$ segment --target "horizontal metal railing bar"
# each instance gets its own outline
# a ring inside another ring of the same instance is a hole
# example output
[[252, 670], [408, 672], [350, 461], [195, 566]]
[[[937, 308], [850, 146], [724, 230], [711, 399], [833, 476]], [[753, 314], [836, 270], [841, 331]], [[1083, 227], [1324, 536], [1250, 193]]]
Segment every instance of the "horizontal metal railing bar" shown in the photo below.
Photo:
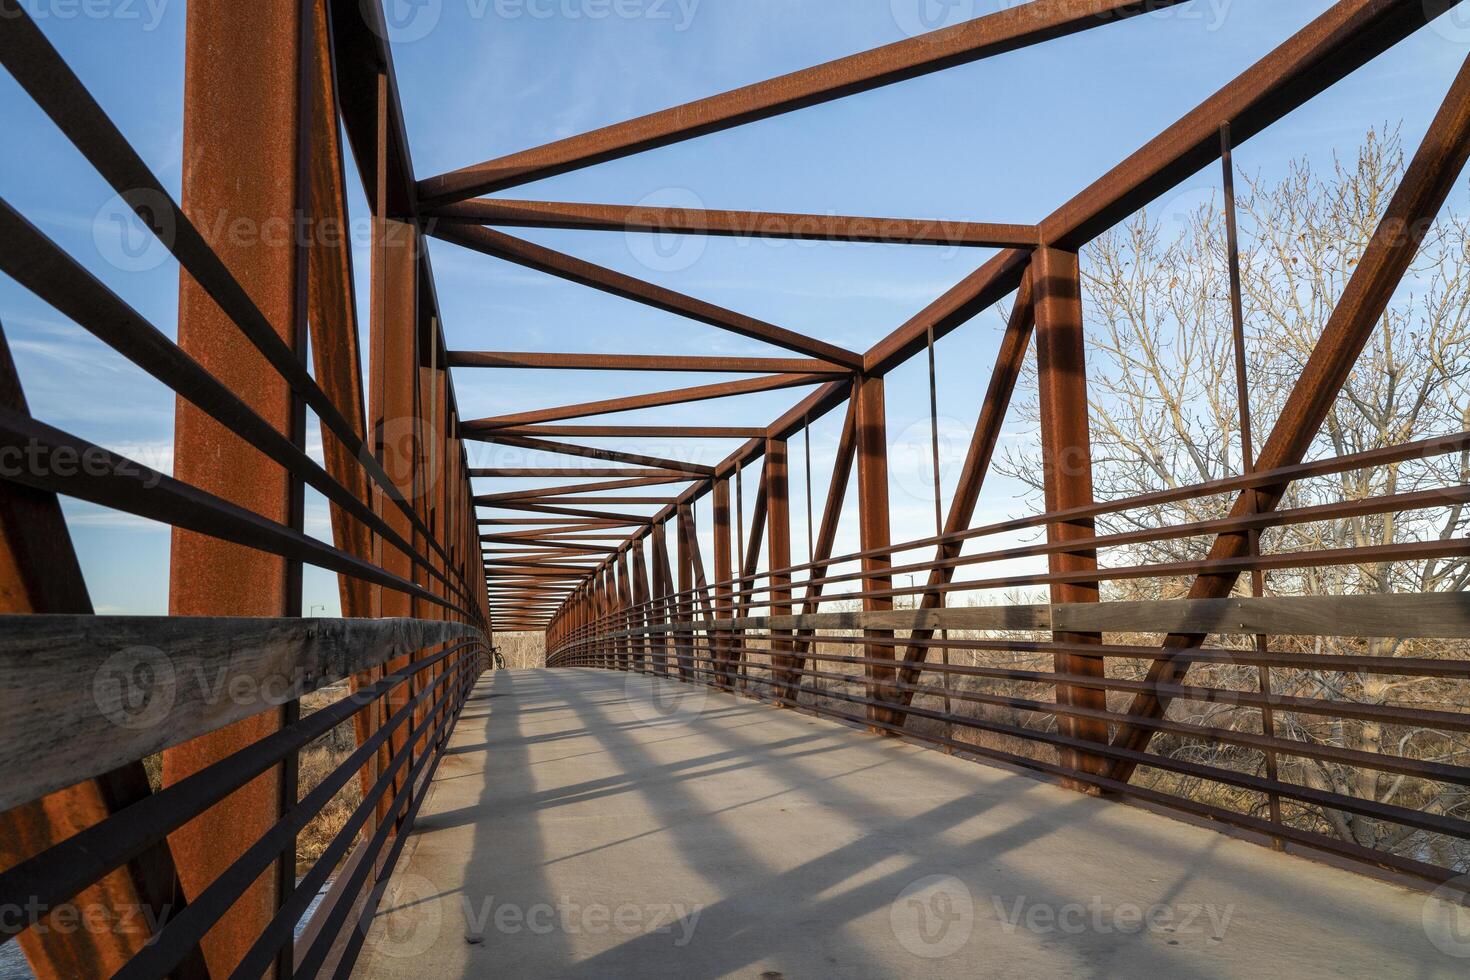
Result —
[[[881, 571], [885, 577], [1070, 552], [1094, 550], [1252, 530], [1262, 530], [1299, 524], [1442, 507], [1462, 506], [1470, 501], [1470, 486], [1458, 485], [1371, 498], [1361, 500], [1216, 519], [1022, 546], [945, 559], [895, 565]], [[828, 573], [797, 583], [823, 586], [863, 580], [873, 574], [867, 570], [835, 574]], [[890, 555], [922, 546], [902, 544], [883, 549], [880, 555]], [[824, 568], [876, 555], [868, 555], [835, 559], [822, 563]], [[768, 587], [743, 590], [737, 594], [744, 596], [771, 591]], [[756, 578], [769, 577], [769, 573], [758, 573]]]
[[1470, 638], [1470, 592], [1410, 594], [1119, 601], [1080, 604], [1010, 605], [883, 611], [855, 611], [804, 615], [705, 619], [618, 629], [606, 635], [616, 638], [644, 634], [703, 631], [879, 629], [1030, 630], [1039, 631], [1246, 634], [1418, 638]]
[[[412, 835], [405, 832], [397, 832], [383, 860], [377, 881], [351, 929], [347, 933], [347, 943], [334, 974], [335, 980], [349, 980], [357, 957], [367, 937], [384, 893], [390, 884], [403, 849]], [[311, 977], [320, 973], [322, 965], [335, 944], [335, 937], [341, 934], [342, 920], [352, 907], [351, 903], [340, 903], [328, 911], [328, 921], [298, 962], [298, 976]], [[405, 828], [411, 828], [423, 803], [429, 794], [437, 767], [443, 756], [448, 733], [437, 746], [428, 767], [420, 778], [417, 791], [403, 802], [407, 809], [398, 817], [399, 799], [395, 800], [389, 816]], [[371, 864], [364, 862], [352, 871], [348, 887], [354, 894], [360, 892]], [[381, 851], [391, 820], [379, 827], [373, 838], [374, 853]], [[254, 980], [241, 976], [232, 980]]]
[[[478, 627], [444, 621], [417, 620], [271, 619], [23, 615], [0, 617], [0, 768], [10, 774], [0, 786], [0, 812], [282, 704], [398, 657], [441, 643], [482, 635]], [[118, 724], [124, 697], [145, 705], [162, 704], [166, 711], [144, 725]], [[101, 684], [99, 672], [118, 657], [116, 685]], [[31, 764], [39, 751], [47, 760], [45, 767]], [[132, 666], [152, 668], [140, 676]]]
[[[115, 975], [115, 980], [149, 980], [166, 975], [198, 944], [208, 930], [226, 914], [248, 887], [264, 873], [295, 840], [297, 835], [350, 778], [354, 778], [388, 737], [409, 722], [408, 744], [414, 744], [432, 727], [442, 723], [439, 714], [455, 695], [454, 683], [462, 677], [468, 663], [464, 660], [431, 681], [400, 708], [329, 775], [249, 846], [152, 939]], [[409, 760], [411, 752], [399, 751], [376, 788], [379, 796], [394, 774]], [[426, 710], [424, 720], [415, 727], [409, 721], [415, 712], [441, 685], [446, 687], [438, 701]], [[366, 798], [357, 810], [362, 812], [370, 803]], [[293, 895], [301, 892], [299, 885]]]
[[[367, 820], [374, 814], [377, 801], [385, 795], [409, 754], [401, 753], [378, 779], [314, 865], [301, 880], [289, 900], [284, 903], [231, 976], [236, 980], [251, 980], [264, 974], [267, 965], [285, 943], [295, 940], [295, 927]], [[352, 908], [361, 889], [352, 887], [359, 867], [370, 866], [379, 853], [401, 809], [417, 793], [422, 799], [422, 792], [415, 789], [431, 766], [438, 764], [447, 734], [454, 727], [452, 717], [450, 724], [440, 726], [441, 737], [435, 751], [421, 753], [404, 778], [404, 788], [392, 798], [387, 807], [387, 819], [380, 824], [366, 845], [362, 862], [344, 871], [343, 889], [338, 903], [316, 910], [323, 918], [322, 926], [338, 907]], [[298, 945], [296, 956], [299, 961], [323, 934], [319, 928], [304, 950]], [[472, 677], [459, 695], [459, 704], [451, 715], [457, 714], [473, 681]], [[415, 807], [410, 806], [403, 828], [411, 827]]]
[[[1072, 653], [1109, 659], [1170, 661], [1236, 666], [1266, 666], [1308, 671], [1348, 672], [1470, 680], [1470, 660], [1324, 653], [1295, 653], [1201, 646], [1181, 647], [1068, 643], [1053, 641], [981, 640], [932, 638], [920, 640], [902, 636], [900, 645], [957, 650], [1053, 655], [1059, 653]], [[969, 668], [929, 661], [873, 660], [874, 665], [899, 665], [906, 673], [958, 673]], [[872, 645], [875, 640], [862, 634], [835, 635], [825, 633], [800, 636], [808, 645]], [[789, 635], [746, 631], [743, 635], [748, 639], [790, 639]], [[817, 655], [797, 652], [797, 658]]]
[[[1354, 548], [1319, 549], [1223, 559], [1207, 559], [1127, 566], [1105, 567], [1087, 571], [1021, 574], [952, 582], [843, 592], [806, 598], [798, 593], [805, 581], [793, 581], [791, 605], [816, 605], [870, 598], [888, 598], [1068, 583], [1091, 583], [1152, 578], [1176, 578], [1202, 575], [1242, 573], [1257, 570], [1282, 570], [1425, 560], [1470, 554], [1470, 538], [1446, 538]], [[726, 593], [748, 606], [770, 606], [770, 600], [754, 600], [747, 596], [773, 591], [768, 587]], [[704, 592], [693, 589], [666, 597], [677, 602]], [[886, 571], [876, 571], [868, 577], [888, 578]]]
[[254, 301], [30, 17], [15, 0], [0, 0], [6, 21], [6, 43], [0, 46], [0, 61], [48, 117], [161, 242], [294, 391], [360, 463], [387, 498], [398, 508], [446, 565], [456, 567], [438, 540], [330, 397], [309, 374], [300, 356], [284, 342]]
[[[178, 782], [158, 790], [120, 812], [118, 818], [94, 825], [0, 873], [0, 901], [44, 915], [49, 909], [68, 900], [254, 778], [353, 717], [423, 671], [475, 644], [465, 643], [426, 658], [233, 753]], [[8, 918], [0, 922], [0, 936], [14, 936], [25, 924]]]
[[[1161, 694], [1182, 700], [1257, 708], [1266, 707], [1330, 717], [1373, 721], [1391, 725], [1418, 725], [1450, 731], [1470, 731], [1470, 712], [1456, 712], [1347, 701], [1338, 701], [1208, 687], [1188, 686], [1007, 667], [951, 664], [926, 666], [925, 670], [956, 675], [1039, 684], [1050, 687], [1061, 685], [1109, 691]], [[852, 663], [889, 671], [908, 666], [901, 661], [879, 658], [861, 658], [809, 652], [798, 658], [793, 652], [756, 647], [737, 646], [728, 648], [734, 652], [764, 656]], [[901, 639], [878, 641], [868, 637], [867, 644], [895, 648], [903, 643]], [[796, 670], [795, 666], [755, 664], [759, 669]], [[694, 646], [674, 647], [676, 657], [687, 657]], [[622, 655], [620, 651], [607, 650], [602, 656], [615, 658]], [[646, 653], [660, 648], [644, 647]]]
[[[914, 640], [901, 636], [896, 640], [903, 645], [976, 652], [1047, 655], [1071, 653], [1117, 660], [1163, 660], [1232, 666], [1274, 667], [1306, 671], [1348, 672], [1462, 680], [1470, 680], [1470, 660], [1321, 653], [1292, 653], [1203, 646], [1171, 648], [1132, 645], [1067, 643], [1046, 641], [940, 639]], [[901, 666], [906, 673], [964, 673], [972, 669], [967, 665], [861, 658], [877, 666]], [[874, 644], [874, 638], [858, 633], [850, 635], [815, 634], [802, 637], [812, 649], [820, 644], [846, 646]], [[791, 635], [744, 631], [736, 634], [745, 640], [791, 640]], [[587, 645], [588, 641], [573, 640], [561, 645], [551, 658]], [[769, 648], [744, 646], [720, 646], [724, 649], [769, 653]], [[794, 652], [796, 659], [820, 658], [815, 652]], [[663, 646], [640, 645], [635, 650], [663, 650]], [[730, 639], [721, 635], [716, 644], [730, 644]], [[687, 636], [687, 630], [676, 635]]]
[[[1428, 761], [1395, 754], [1377, 753], [1161, 719], [1142, 720], [1125, 714], [980, 691], [912, 684], [890, 678], [875, 680], [862, 674], [845, 674], [805, 667], [757, 664], [775, 675], [801, 675], [816, 679], [865, 686], [877, 683], [885, 693], [898, 691], [1038, 713], [1091, 719], [1116, 724], [1133, 724], [1206, 741], [1223, 742], [1264, 751], [1270, 751], [1405, 774], [1462, 785], [1470, 785], [1470, 767]], [[733, 678], [729, 661], [696, 656], [691, 659], [695, 665], [708, 665], [711, 672], [724, 678], [727, 686]], [[868, 658], [815, 654], [807, 659], [870, 666], [879, 666], [885, 662]], [[897, 709], [904, 709], [898, 702], [881, 701]], [[945, 711], [946, 716], [957, 720], [963, 717]]]
[[0, 198], [0, 269], [171, 390], [186, 399], [347, 512], [465, 600], [468, 594], [440, 571], [438, 567], [308, 455], [148, 321], [111, 291]]
[[[778, 574], [812, 573], [808, 579], [793, 582], [793, 588], [815, 584], [825, 585], [836, 578], [829, 573], [830, 568], [869, 558], [883, 558], [911, 550], [959, 544], [975, 538], [1072, 522], [1190, 499], [1287, 484], [1299, 480], [1441, 456], [1470, 449], [1470, 431], [1467, 431], [1250, 474], [1142, 494], [1137, 496], [1002, 521], [961, 531], [895, 543], [887, 546], [835, 556], [820, 561], [790, 565], [777, 570]], [[732, 589], [732, 598], [747, 598], [770, 589], [755, 586], [756, 581], [770, 577], [770, 570], [760, 571], [709, 584]], [[946, 562], [939, 561], [892, 568], [892, 574], [942, 567]], [[951, 591], [962, 586], [928, 586], [912, 588], [913, 594]], [[1256, 515], [1238, 520], [1253, 521], [1275, 520], [1274, 515]], [[973, 563], [978, 556], [964, 556], [962, 563]], [[1097, 547], [1106, 547], [1106, 535], [1097, 540]], [[1289, 510], [1273, 514], [1292, 514]]]
[[19, 413], [0, 409], [0, 449], [36, 447], [55, 459], [66, 453], [79, 460], [90, 460], [95, 472], [68, 469], [24, 470], [6, 475], [14, 482], [71, 497], [277, 555], [378, 584], [452, 610], [474, 621], [476, 614], [412, 582], [357, 557], [233, 503]]

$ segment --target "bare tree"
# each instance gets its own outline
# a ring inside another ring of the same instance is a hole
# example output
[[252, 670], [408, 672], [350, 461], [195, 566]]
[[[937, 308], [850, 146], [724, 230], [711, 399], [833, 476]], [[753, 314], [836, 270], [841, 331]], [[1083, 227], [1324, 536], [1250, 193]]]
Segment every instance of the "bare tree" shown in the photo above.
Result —
[[[1096, 240], [1083, 255], [1096, 493], [1101, 500], [1237, 475], [1241, 461], [1223, 212], [1215, 201], [1182, 214], [1172, 228], [1147, 211]], [[1239, 203], [1250, 398], [1258, 446], [1281, 410], [1402, 176], [1404, 162], [1398, 129], [1370, 130], [1352, 161], [1337, 159], [1325, 174], [1298, 160], [1278, 182], [1247, 178]], [[1311, 452], [1315, 457], [1344, 455], [1470, 429], [1470, 243], [1463, 197], [1457, 196], [1436, 223], [1340, 395]], [[1402, 512], [1278, 527], [1262, 535], [1268, 553], [1352, 548], [1463, 535], [1468, 515], [1455, 503]], [[1470, 559], [1348, 565], [1272, 573], [1267, 593], [1282, 595], [1462, 591], [1470, 577]], [[1283, 755], [1281, 778], [1351, 796], [1441, 813], [1470, 816], [1470, 797], [1462, 787]], [[1470, 760], [1465, 738], [1451, 733], [1289, 713], [1277, 714], [1277, 734], [1306, 742], [1462, 764]], [[1296, 483], [1281, 506], [1292, 508], [1470, 483], [1470, 457], [1458, 455], [1367, 469]], [[1453, 681], [1324, 669], [1276, 673], [1277, 693], [1376, 704], [1464, 704], [1465, 686]], [[1463, 868], [1470, 855], [1438, 837], [1336, 810], [1295, 806], [1287, 818], [1354, 842]], [[1170, 526], [1225, 516], [1234, 499], [1221, 495], [1117, 513], [1099, 521], [1099, 533]], [[1464, 646], [1436, 642], [1326, 637], [1306, 647], [1319, 653], [1466, 657]], [[1108, 564], [1141, 564], [1203, 557], [1211, 540], [1203, 536], [1108, 549]], [[1260, 754], [1161, 737], [1158, 750], [1247, 770], [1261, 766]], [[1177, 701], [1171, 715], [1181, 720], [1261, 730], [1256, 710]], [[1028, 507], [1040, 510], [1039, 462], [1035, 448], [1006, 452], [996, 467], [1031, 488]], [[1157, 578], [1110, 585], [1111, 597], [1166, 598], [1181, 596], [1188, 580]], [[1255, 688], [1254, 668], [1197, 669], [1196, 680], [1239, 690]], [[1016, 410], [1024, 424], [1037, 422], [1034, 373], [1024, 382]], [[1294, 649], [1289, 639], [1277, 638], [1277, 649]]]

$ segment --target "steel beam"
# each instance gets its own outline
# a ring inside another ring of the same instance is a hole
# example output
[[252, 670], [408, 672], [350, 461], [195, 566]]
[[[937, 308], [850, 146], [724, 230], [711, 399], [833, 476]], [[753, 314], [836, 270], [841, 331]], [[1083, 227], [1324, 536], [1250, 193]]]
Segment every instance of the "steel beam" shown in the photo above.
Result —
[[[1032, 277], [1035, 294], [1035, 323], [1043, 479], [1046, 510], [1051, 513], [1093, 504], [1092, 463], [1089, 426], [1089, 408], [1079, 260], [1078, 253], [1043, 247], [1035, 253]], [[1070, 676], [1105, 677], [1105, 658], [1072, 652], [1054, 655], [1056, 672]], [[1059, 704], [1106, 711], [1106, 692], [1091, 687], [1058, 683], [1055, 697]], [[1097, 570], [1097, 550], [1083, 547], [1076, 551], [1049, 553], [1049, 571], [1059, 574]], [[1098, 582], [1053, 582], [1050, 593], [1052, 603], [1096, 603], [1099, 599]], [[1059, 729], [1066, 736], [1105, 744], [1109, 735], [1106, 723], [1061, 715]], [[1047, 525], [1048, 542], [1057, 543], [1096, 535], [1092, 518]], [[1095, 775], [1106, 770], [1105, 758], [1062, 748], [1058, 757], [1063, 766]], [[1070, 645], [1102, 645], [1102, 634], [1057, 631], [1053, 640]], [[1090, 784], [1074, 783], [1072, 788], [1085, 789]]]
[[548, 228], [633, 233], [702, 235], [733, 238], [901, 244], [960, 247], [1034, 247], [1038, 242], [1038, 228], [1026, 225], [936, 220], [694, 209], [652, 206], [629, 206], [493, 199], [479, 199], [449, 204], [430, 212], [435, 219], [505, 227]]
[[844, 375], [850, 372], [848, 368], [811, 358], [780, 358], [653, 355], [451, 351], [449, 355], [451, 367], [489, 369], [583, 370], [697, 373], [813, 374]]
[[[791, 568], [788, 443], [781, 439], [767, 439], [765, 447], [765, 462], [762, 486], [763, 494], [758, 494], [757, 507], [764, 500], [764, 517], [768, 542], [767, 565], [767, 602], [761, 603], [758, 597], [752, 601], [757, 605], [767, 605], [769, 616], [787, 616], [793, 613]], [[793, 646], [789, 631], [773, 631], [769, 641], [772, 673], [776, 693], [794, 701], [799, 678], [791, 672]], [[753, 530], [752, 544], [757, 540]]]
[[[41, 920], [42, 928], [27, 929], [16, 938], [33, 972], [42, 980], [113, 974], [147, 943], [157, 925], [177, 914], [180, 886], [167, 844], [158, 844], [124, 867], [112, 871], [77, 895], [73, 903], [76, 908], [105, 910], [115, 927], [100, 930], [68, 928], [51, 914]], [[57, 496], [12, 482], [0, 482], [0, 614], [91, 615], [94, 610]], [[143, 763], [138, 761], [0, 814], [0, 870], [7, 870], [123, 810], [152, 793]], [[0, 406], [29, 415], [29, 410], [4, 334], [0, 329]], [[207, 977], [203, 956], [195, 952], [180, 971], [180, 976]]]
[[[283, 343], [299, 356], [306, 355], [298, 328], [305, 323], [302, 250], [290, 234], [281, 241], [237, 239], [226, 230], [242, 220], [257, 228], [293, 228], [310, 192], [299, 180], [311, 118], [303, 118], [302, 79], [307, 76], [300, 3], [295, 0], [264, 0], [253, 5], [192, 4], [187, 8], [182, 208], [233, 274], [250, 285], [250, 295]], [[254, 549], [176, 528], [171, 538], [170, 613], [183, 616], [299, 616], [299, 565]], [[176, 404], [174, 473], [177, 478], [277, 522], [293, 523], [293, 486], [285, 471], [195, 406], [180, 398]], [[196, 280], [180, 276], [178, 345], [281, 432], [297, 439], [298, 410], [288, 385]], [[197, 896], [279, 818], [290, 773], [284, 766], [272, 768], [169, 836], [185, 896]], [[202, 940], [211, 975], [232, 971], [276, 912], [282, 896], [275, 870], [257, 880]], [[284, 712], [271, 710], [163, 752], [163, 783], [169, 786], [280, 729]]]
[[545, 425], [514, 427], [500, 431], [502, 436], [539, 437], [625, 438], [650, 438], [663, 439], [678, 438], [701, 439], [764, 439], [767, 427], [667, 426]]
[[[731, 599], [733, 573], [730, 501], [730, 482], [727, 477], [714, 480], [712, 509], [714, 564], [714, 616], [721, 619], [732, 619], [734, 609]], [[724, 667], [721, 675], [724, 689], [733, 689], [734, 676], [728, 665], [731, 658], [731, 643], [729, 637], [723, 634], [712, 634], [712, 645], [716, 652], [715, 656]]]
[[[862, 552], [878, 552], [862, 559], [864, 606], [865, 612], [885, 612], [893, 609], [892, 596], [876, 594], [892, 588], [892, 578], [888, 571], [892, 564], [892, 555], [882, 551], [891, 545], [886, 416], [884, 381], [881, 377], [863, 377], [854, 386], [860, 540]], [[867, 664], [864, 669], [868, 678], [867, 697], [878, 700], [894, 700], [894, 694], [887, 689], [895, 673], [892, 668]], [[866, 647], [866, 657], [873, 660], [893, 660], [897, 657], [890, 630], [865, 630], [864, 634], [871, 642]], [[876, 734], [889, 733], [878, 724], [898, 724], [894, 710], [870, 704], [867, 714], [876, 724], [869, 729]]]
[[559, 407], [535, 410], [491, 418], [462, 422], [462, 432], [473, 434], [505, 428], [698, 402], [746, 394], [820, 384], [829, 380], [825, 375], [802, 374], [785, 374], [773, 376], [678, 389]]
[[[1296, 464], [1304, 458], [1378, 323], [1470, 156], [1470, 62], [1465, 62], [1409, 165], [1376, 230], [1256, 459], [1256, 469], [1266, 471]], [[1275, 510], [1287, 490], [1287, 484], [1241, 493], [1231, 511], [1232, 518]], [[1187, 594], [1191, 599], [1224, 597], [1232, 593], [1240, 572], [1200, 575]], [[1240, 558], [1250, 551], [1250, 533], [1238, 532], [1217, 536], [1206, 560]], [[1151, 683], [1175, 683], [1187, 674], [1190, 662], [1183, 657], [1156, 661], [1147, 675]], [[1139, 694], [1129, 706], [1128, 714], [1146, 719], [1161, 718], [1168, 705], [1167, 697]], [[1144, 750], [1152, 739], [1152, 730], [1139, 726], [1124, 726], [1113, 736], [1113, 746]], [[1167, 650], [1199, 645], [1199, 637], [1173, 634], [1164, 642]], [[1112, 777], [1127, 782], [1136, 765], [1119, 760], [1112, 765]]]
[[478, 432], [465, 431], [463, 435], [465, 439], [496, 443], [523, 449], [586, 458], [680, 471], [702, 476], [714, 476], [714, 471], [712, 467], [642, 455], [524, 437], [496, 431]]
[[967, 22], [574, 137], [425, 180], [418, 187], [424, 207], [433, 207], [534, 181], [863, 92], [1096, 27], [1177, 3], [1182, 0], [1040, 0], [1008, 8]]
[[861, 366], [862, 357], [853, 352], [589, 262], [484, 227], [435, 225], [430, 232], [437, 238], [487, 255], [739, 335], [852, 369]]

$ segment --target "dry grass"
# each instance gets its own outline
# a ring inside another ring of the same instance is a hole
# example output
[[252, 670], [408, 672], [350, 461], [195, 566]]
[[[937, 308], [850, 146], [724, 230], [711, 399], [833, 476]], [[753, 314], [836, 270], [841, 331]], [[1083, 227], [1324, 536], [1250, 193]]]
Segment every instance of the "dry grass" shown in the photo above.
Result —
[[504, 659], [507, 669], [530, 669], [544, 667], [546, 658], [545, 637], [542, 633], [521, 632], [523, 633], [496, 633], [494, 641]]

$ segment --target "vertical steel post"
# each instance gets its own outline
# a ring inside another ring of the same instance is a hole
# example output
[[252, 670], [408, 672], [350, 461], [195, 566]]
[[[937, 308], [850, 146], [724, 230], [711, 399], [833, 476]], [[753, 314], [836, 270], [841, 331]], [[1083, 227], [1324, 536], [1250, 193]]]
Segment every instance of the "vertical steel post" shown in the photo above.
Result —
[[[768, 547], [768, 615], [772, 617], [789, 616], [793, 613], [791, 576], [788, 444], [784, 439], [767, 438], [766, 445], [764, 480]], [[794, 689], [800, 683], [790, 672], [794, 647], [790, 631], [771, 629], [769, 634], [772, 687], [772, 694], [779, 699], [797, 700], [800, 692]]]
[[[421, 436], [418, 413], [418, 240], [415, 226], [390, 214], [388, 90], [387, 77], [378, 75], [377, 183], [372, 221], [369, 419], [372, 452], [391, 480], [398, 496], [416, 505], [416, 472]], [[373, 497], [379, 514], [402, 538], [417, 545], [417, 535], [407, 515], [379, 487]], [[375, 586], [377, 613], [383, 617], [406, 618], [413, 616], [414, 604], [407, 594]], [[414, 578], [412, 559], [375, 536], [375, 549], [380, 567], [406, 578]], [[406, 730], [401, 725], [380, 752], [380, 766], [387, 768], [393, 757], [406, 748]], [[409, 702], [409, 685], [400, 685], [382, 701], [382, 721]], [[385, 669], [394, 674], [409, 665], [408, 654], [390, 660]], [[386, 814], [387, 799], [380, 805], [380, 818]], [[395, 779], [394, 790], [402, 789], [402, 778]]]
[[659, 644], [662, 652], [659, 658], [659, 672], [666, 676], [670, 673], [672, 661], [671, 654], [676, 652], [677, 641], [671, 630], [677, 616], [674, 606], [672, 578], [669, 566], [669, 554], [664, 522], [654, 524], [652, 532], [654, 588], [657, 597], [656, 604], [662, 629]]
[[686, 531], [686, 511], [682, 506], [676, 511], [675, 526], [675, 545], [677, 569], [677, 580], [676, 613], [678, 625], [676, 636], [678, 662], [681, 679], [691, 682], [694, 678], [693, 591], [694, 587], [693, 564]]
[[[1036, 252], [1033, 265], [1036, 302], [1036, 339], [1042, 458], [1046, 510], [1053, 511], [1090, 505], [1093, 501], [1092, 468], [1079, 257], [1076, 253], [1044, 246]], [[1076, 677], [1105, 677], [1105, 660], [1102, 655], [1055, 654], [1056, 672]], [[1103, 690], [1059, 682], [1055, 694], [1059, 704], [1102, 710], [1107, 708]], [[1097, 570], [1096, 550], [1083, 549], [1073, 552], [1053, 552], [1048, 559], [1052, 574]], [[1052, 603], [1087, 603], [1099, 601], [1099, 586], [1096, 582], [1051, 584]], [[1069, 737], [1105, 743], [1109, 733], [1104, 722], [1059, 716], [1059, 730]], [[1048, 540], [1055, 543], [1095, 535], [1092, 519], [1048, 524]], [[1063, 766], [1094, 774], [1104, 772], [1106, 760], [1099, 756], [1064, 748], [1058, 752]], [[1067, 644], [1102, 645], [1101, 633], [1054, 632], [1054, 641]], [[1086, 789], [1085, 784], [1073, 783], [1073, 788]]]
[[[713, 567], [714, 585], [715, 617], [721, 620], [732, 619], [731, 582], [733, 577], [730, 509], [730, 482], [728, 478], [716, 478], [713, 482], [712, 491], [714, 563]], [[733, 675], [729, 668], [733, 640], [727, 631], [722, 630], [714, 634], [714, 647], [719, 665], [719, 680], [724, 689], [733, 689]]]
[[634, 603], [631, 581], [629, 575], [627, 549], [617, 555], [616, 563], [620, 600], [618, 628], [624, 635], [620, 643], [621, 668], [631, 670], [633, 666], [633, 645], [636, 639], [631, 635]]
[[634, 621], [640, 631], [637, 636], [634, 655], [635, 669], [643, 671], [648, 658], [652, 635], [647, 630], [653, 623], [651, 605], [652, 598], [645, 556], [645, 539], [639, 538], [632, 545], [632, 583], [637, 611]]
[[[863, 552], [876, 551], [880, 553], [862, 558], [864, 610], [870, 612], [891, 611], [894, 605], [892, 595], [880, 594], [892, 589], [891, 554], [883, 551], [891, 545], [885, 392], [883, 377], [870, 376], [859, 379], [855, 389], [860, 546]], [[886, 702], [898, 700], [889, 685], [895, 673], [892, 668], [867, 664], [867, 698]], [[891, 641], [892, 631], [867, 629], [865, 655], [870, 660], [895, 660], [896, 650]], [[869, 719], [896, 725], [901, 720], [893, 709], [870, 705], [867, 712]], [[874, 733], [895, 734], [887, 729], [873, 726]]]
[[[304, 131], [300, 90], [305, 58], [301, 0], [265, 0], [247, 5], [218, 2], [192, 3], [187, 9], [182, 206], [287, 344], [299, 351], [305, 274], [296, 219], [308, 189], [300, 186]], [[171, 541], [170, 612], [182, 616], [286, 616], [300, 614], [299, 572], [287, 560], [176, 528]], [[299, 492], [283, 469], [181, 397], [176, 402], [174, 476], [283, 524], [299, 518]], [[298, 439], [301, 415], [287, 384], [191, 276], [180, 274], [178, 345], [285, 434]], [[195, 896], [277, 820], [288, 788], [287, 768], [277, 766], [169, 836], [185, 895]], [[212, 974], [229, 974], [276, 911], [286, 873], [273, 869], [253, 884], [206, 936], [202, 946]], [[164, 752], [163, 781], [170, 785], [279, 729], [284, 713], [266, 712]], [[254, 232], [244, 237], [233, 232], [243, 224]]]

